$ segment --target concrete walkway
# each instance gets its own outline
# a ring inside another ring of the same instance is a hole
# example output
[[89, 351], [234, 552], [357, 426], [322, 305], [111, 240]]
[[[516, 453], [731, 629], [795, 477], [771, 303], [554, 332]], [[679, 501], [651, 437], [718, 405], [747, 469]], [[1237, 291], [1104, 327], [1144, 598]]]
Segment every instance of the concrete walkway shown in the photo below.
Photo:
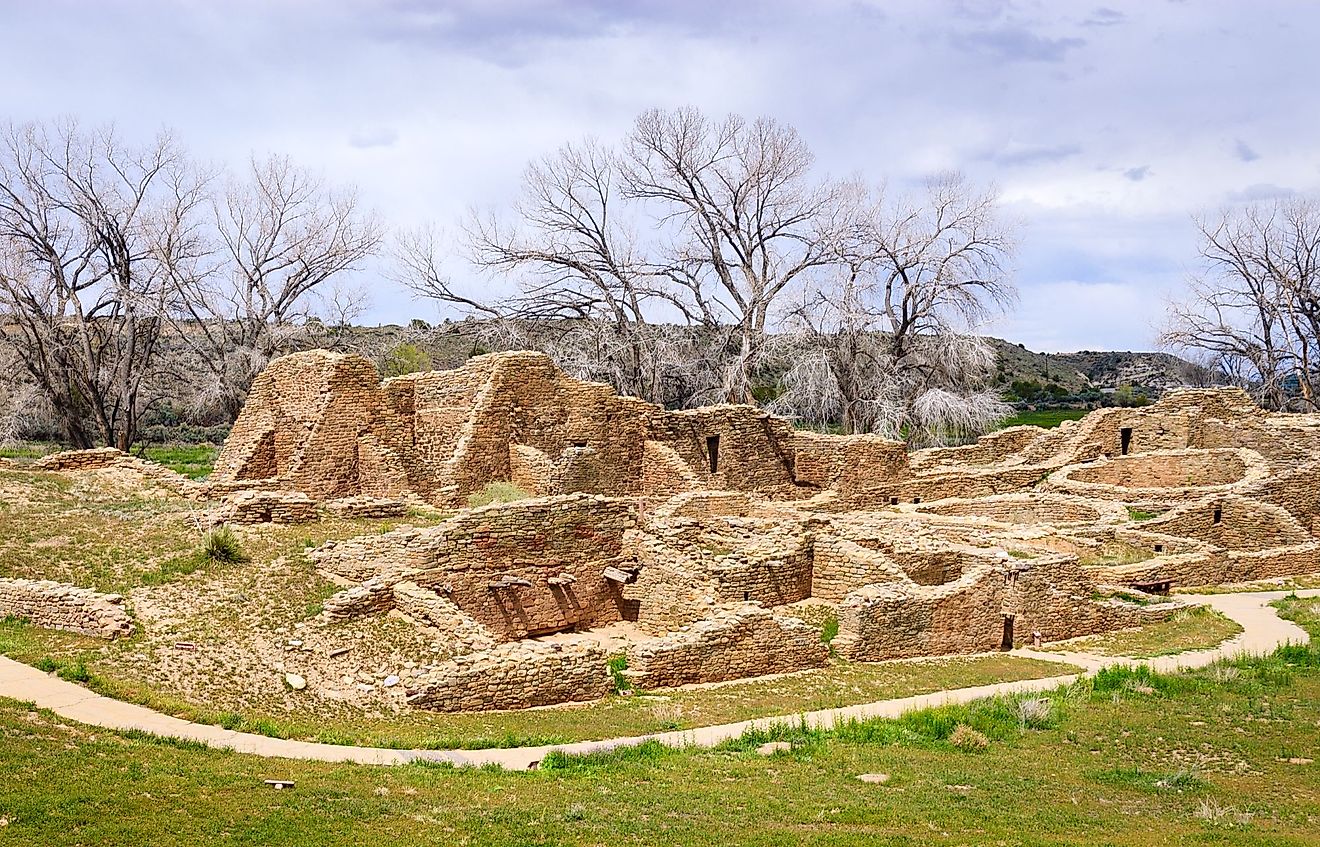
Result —
[[[137, 730], [265, 757], [368, 764], [396, 764], [421, 760], [467, 765], [496, 764], [513, 770], [534, 767], [548, 752], [588, 753], [655, 740], [670, 746], [711, 746], [740, 736], [747, 730], [786, 722], [828, 728], [843, 720], [898, 716], [912, 710], [947, 704], [964, 703], [990, 696], [1044, 691], [1074, 682], [1083, 675], [1076, 674], [955, 689], [847, 707], [643, 736], [526, 748], [441, 751], [355, 747], [285, 740], [194, 723], [93, 693], [87, 689], [8, 658], [0, 656], [0, 695], [35, 704], [70, 720], [114, 730]], [[1243, 632], [1212, 650], [1189, 652], [1146, 661], [1081, 653], [1016, 650], [1012, 654], [1077, 665], [1089, 673], [1109, 665], [1143, 662], [1162, 672], [1203, 666], [1221, 658], [1243, 654], [1265, 654], [1285, 643], [1307, 643], [1307, 633], [1293, 623], [1280, 619], [1267, 604], [1291, 592], [1274, 591], [1238, 594], [1181, 595], [1187, 602], [1210, 605], [1243, 627]], [[1297, 591], [1298, 596], [1320, 596], [1320, 590]]]

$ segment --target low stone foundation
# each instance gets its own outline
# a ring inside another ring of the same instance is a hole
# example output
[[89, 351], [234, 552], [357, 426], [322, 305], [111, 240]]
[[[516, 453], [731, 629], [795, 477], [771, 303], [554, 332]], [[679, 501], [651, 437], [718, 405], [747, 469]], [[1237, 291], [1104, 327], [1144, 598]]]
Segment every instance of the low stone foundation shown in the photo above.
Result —
[[272, 491], [240, 491], [227, 496], [225, 505], [219, 510], [216, 521], [243, 524], [267, 523], [290, 524], [311, 522], [317, 518], [316, 504], [305, 494], [298, 492]]
[[353, 496], [330, 501], [324, 504], [325, 509], [333, 514], [343, 517], [378, 519], [406, 516], [409, 504], [400, 500], [362, 496]]
[[824, 666], [828, 660], [828, 648], [822, 641], [818, 630], [797, 619], [776, 617], [766, 609], [750, 604], [733, 609], [726, 609], [666, 637], [633, 645], [628, 652], [628, 677], [642, 689], [675, 687], [686, 684], [716, 682], [796, 671]]
[[585, 641], [571, 643], [514, 642], [501, 645], [486, 653], [459, 657], [434, 670], [408, 699], [409, 705], [439, 711], [476, 711], [526, 708], [565, 702], [600, 699], [610, 692], [614, 686], [607, 668], [608, 653], [599, 643]]
[[87, 589], [46, 580], [0, 579], [0, 617], [11, 616], [25, 619], [37, 626], [112, 639], [131, 635], [135, 626], [124, 606], [124, 597], [114, 594], [103, 594]]

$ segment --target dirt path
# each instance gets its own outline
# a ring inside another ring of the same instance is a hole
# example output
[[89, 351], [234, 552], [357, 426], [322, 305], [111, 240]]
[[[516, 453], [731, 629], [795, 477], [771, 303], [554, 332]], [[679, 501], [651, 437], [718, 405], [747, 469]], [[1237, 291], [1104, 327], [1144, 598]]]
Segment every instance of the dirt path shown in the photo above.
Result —
[[[204, 743], [210, 746], [267, 757], [370, 764], [397, 764], [415, 760], [441, 761], [461, 765], [497, 764], [515, 770], [534, 766], [551, 750], [573, 753], [595, 752], [654, 739], [669, 746], [711, 746], [740, 736], [745, 730], [787, 721], [804, 721], [812, 727], [829, 727], [840, 721], [878, 717], [895, 717], [909, 711], [939, 705], [965, 702], [996, 695], [1045, 691], [1077, 680], [1078, 674], [955, 689], [797, 715], [782, 716], [645, 736], [511, 749], [433, 751], [344, 746], [279, 739], [190, 722], [107, 697], [5, 657], [0, 657], [0, 695], [31, 703], [77, 722], [117, 730], [136, 730]], [[1143, 660], [1078, 653], [1017, 650], [1013, 654], [1073, 664], [1092, 672], [1108, 665], [1142, 662], [1162, 671], [1204, 666], [1220, 658], [1242, 654], [1265, 654], [1285, 643], [1307, 643], [1309, 635], [1298, 626], [1279, 618], [1269, 603], [1292, 592], [1274, 591], [1237, 594], [1182, 595], [1188, 602], [1209, 605], [1240, 624], [1244, 631], [1213, 649]], [[1297, 591], [1298, 596], [1320, 596], [1320, 590]]]

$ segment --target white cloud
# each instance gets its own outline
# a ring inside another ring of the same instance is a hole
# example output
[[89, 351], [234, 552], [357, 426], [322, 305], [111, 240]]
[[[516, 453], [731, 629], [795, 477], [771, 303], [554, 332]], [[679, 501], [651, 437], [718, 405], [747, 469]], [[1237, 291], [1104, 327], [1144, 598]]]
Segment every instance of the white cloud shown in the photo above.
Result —
[[[282, 151], [340, 181], [351, 182], [392, 222], [435, 220], [450, 229], [468, 206], [508, 203], [526, 161], [585, 134], [616, 139], [643, 108], [694, 104], [714, 113], [770, 114], [796, 125], [818, 154], [821, 171], [910, 185], [932, 171], [955, 167], [1001, 186], [1012, 213], [1026, 220], [1019, 260], [1023, 308], [1010, 324], [1015, 339], [1063, 348], [1149, 345], [1145, 317], [1128, 309], [1159, 310], [1147, 292], [1179, 285], [1178, 264], [1196, 257], [1190, 214], [1228, 202], [1320, 188], [1320, 111], [1301, 109], [1320, 70], [1314, 43], [1320, 10], [1278, 0], [1253, 3], [1045, 2], [1038, 0], [937, 3], [922, 1], [709, 4], [693, 0], [648, 3], [399, 0], [171, 5], [167, 15], [156, 2], [51, 0], [5, 7], [5, 29], [24, 32], [0, 56], [0, 104], [17, 120], [75, 114], [92, 123], [115, 120], [123, 133], [146, 135], [168, 124], [202, 157], [235, 163], [251, 152]], [[381, 282], [375, 298], [377, 319], [399, 321], [428, 310]], [[1075, 311], [1078, 301], [1095, 310], [1083, 320], [1050, 317], [1049, 308]], [[1266, 157], [1247, 141], [1270, 139]]]

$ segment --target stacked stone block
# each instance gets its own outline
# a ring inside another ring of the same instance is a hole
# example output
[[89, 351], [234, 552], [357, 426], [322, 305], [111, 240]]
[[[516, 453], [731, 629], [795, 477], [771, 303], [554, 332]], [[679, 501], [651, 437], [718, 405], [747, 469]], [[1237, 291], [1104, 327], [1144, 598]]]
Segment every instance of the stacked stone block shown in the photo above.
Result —
[[99, 593], [91, 590], [46, 580], [35, 580], [0, 578], [0, 617], [15, 617], [27, 620], [37, 626], [111, 639], [129, 636], [134, 630], [134, 625], [120, 595]]

